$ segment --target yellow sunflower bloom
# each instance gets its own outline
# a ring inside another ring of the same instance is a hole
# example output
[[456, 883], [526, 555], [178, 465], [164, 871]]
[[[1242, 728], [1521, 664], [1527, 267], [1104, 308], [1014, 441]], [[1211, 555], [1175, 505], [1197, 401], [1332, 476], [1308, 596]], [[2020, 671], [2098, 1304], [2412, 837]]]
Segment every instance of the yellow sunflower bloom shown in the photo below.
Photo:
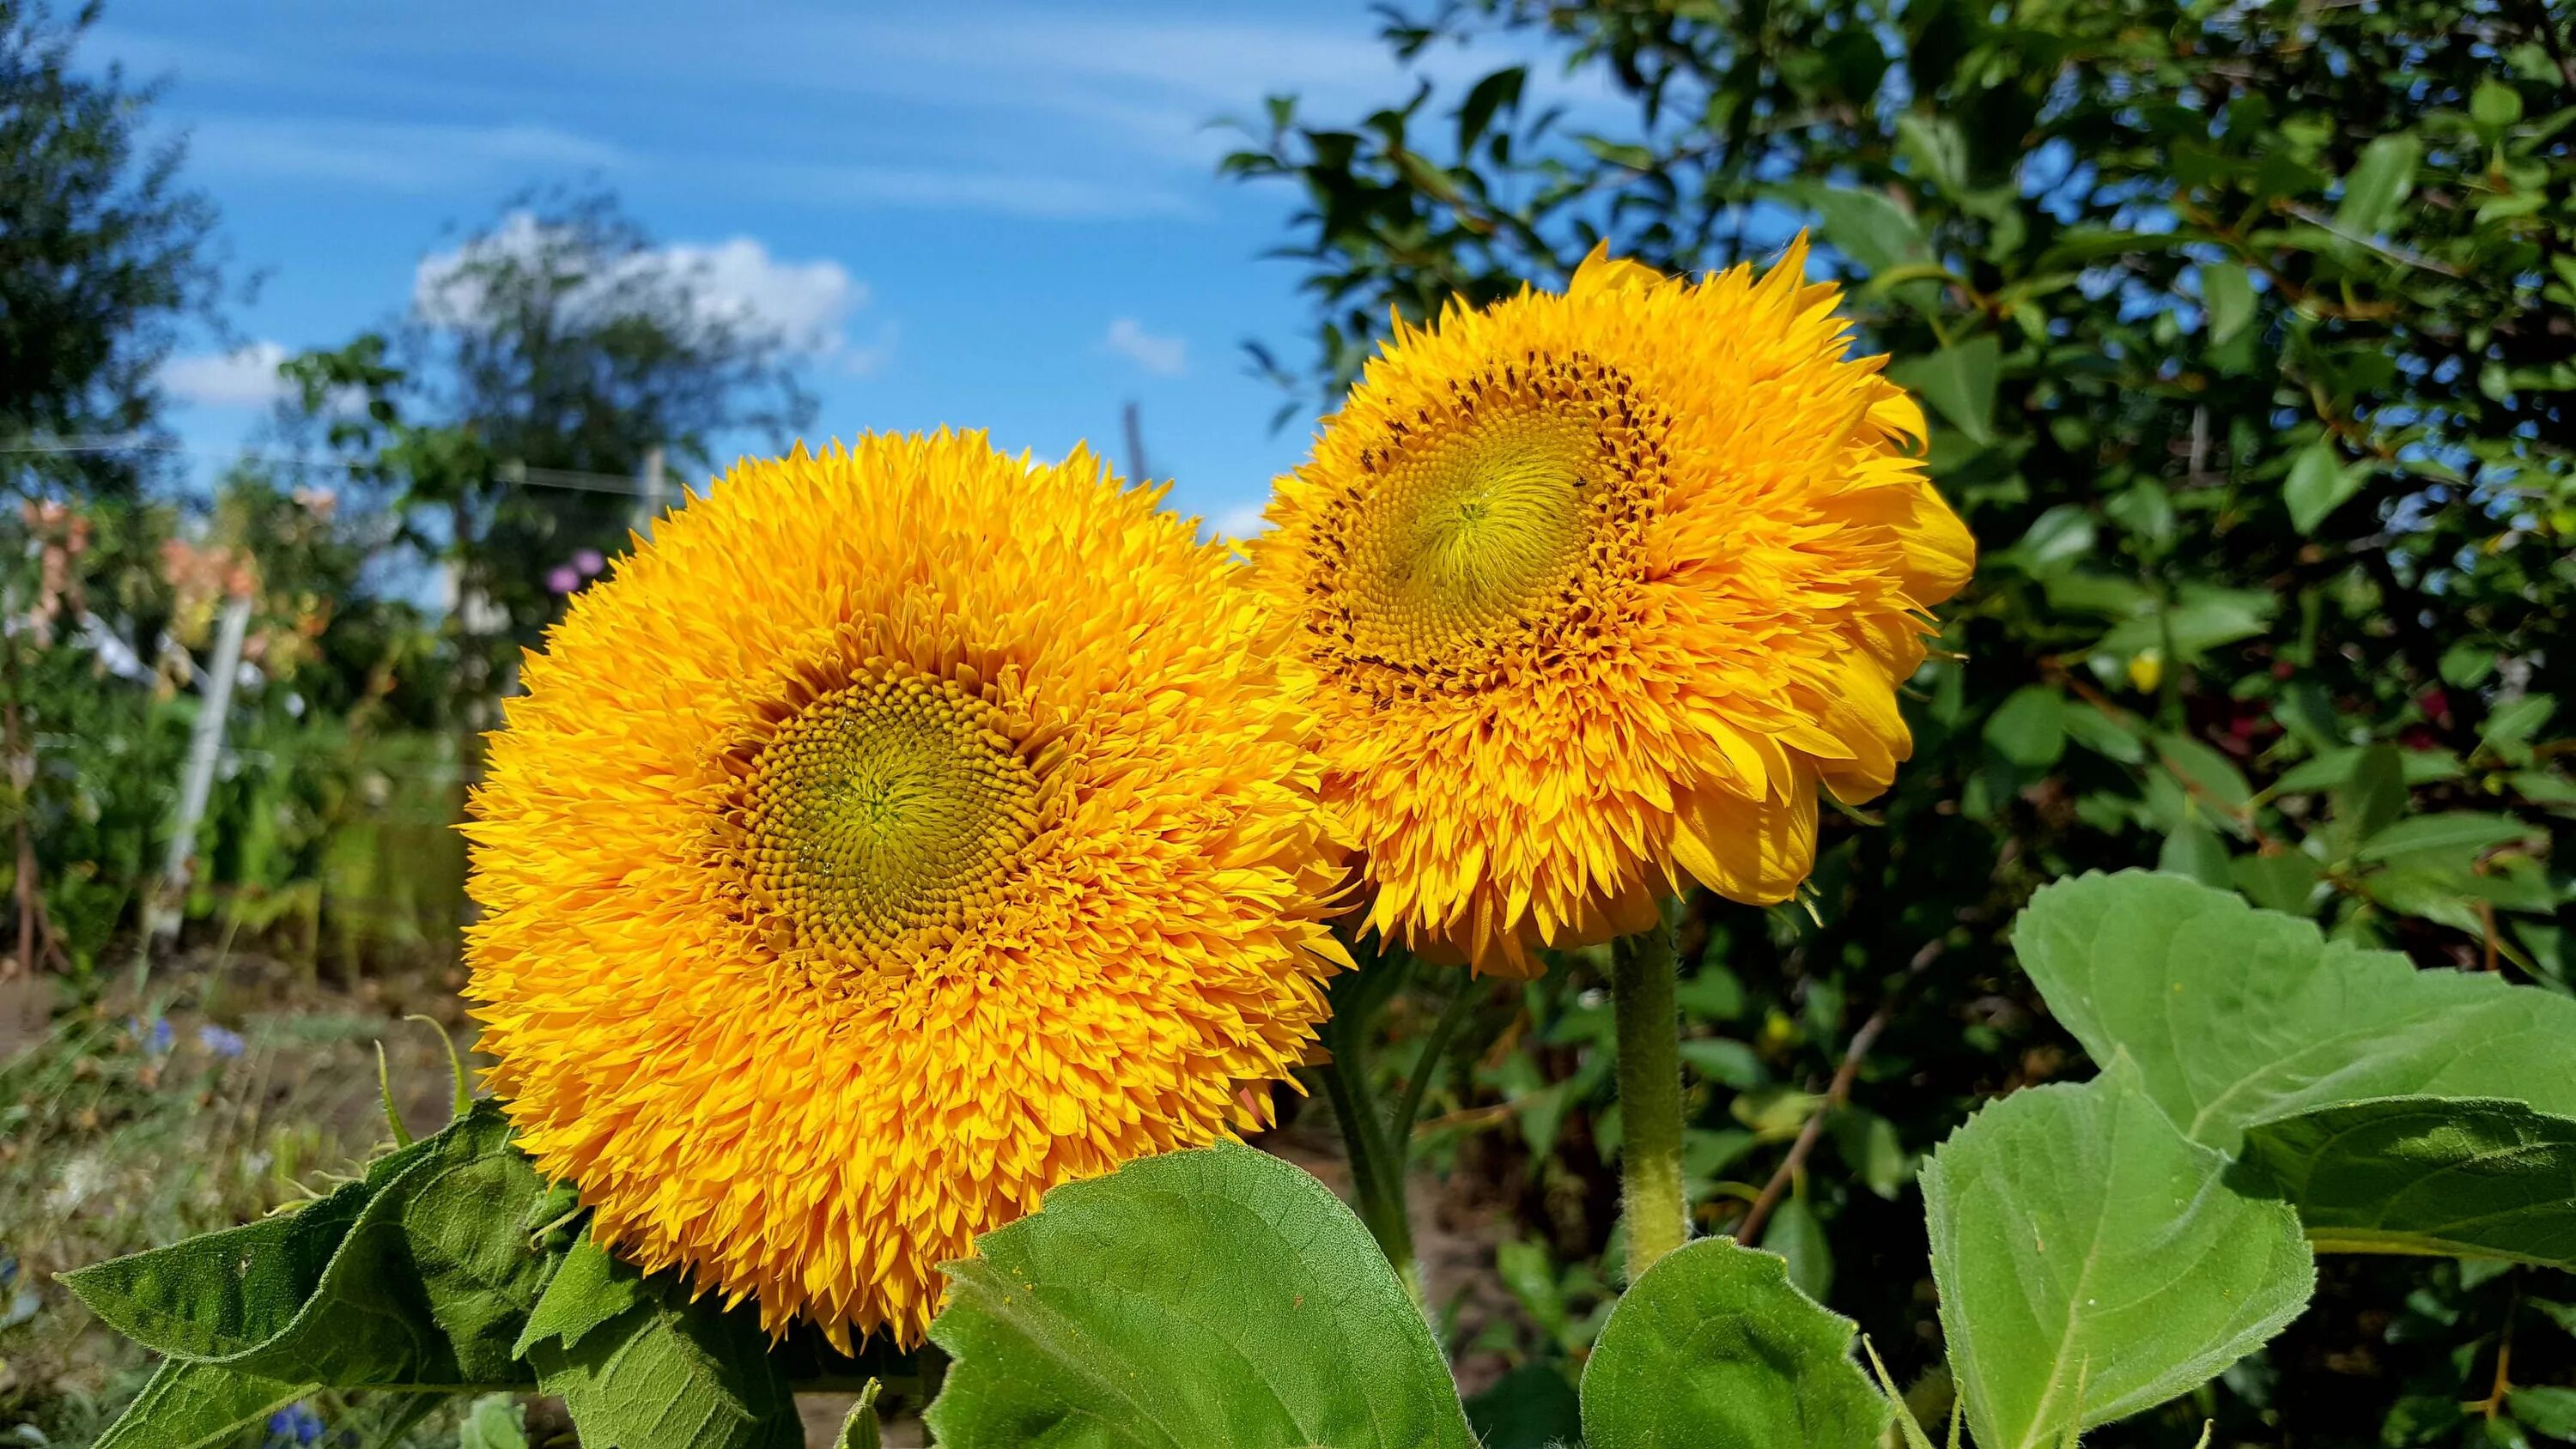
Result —
[[1851, 359], [1834, 287], [1803, 282], [1803, 242], [1763, 279], [1743, 267], [1692, 285], [1595, 251], [1562, 295], [1529, 292], [1478, 312], [1453, 307], [1431, 328], [1399, 326], [1297, 473], [1280, 480], [1253, 554], [1260, 587], [1295, 628], [1290, 669], [1323, 718], [1327, 797], [1368, 859], [1368, 926], [1431, 955], [1517, 975], [1538, 970], [1532, 947], [1595, 942], [1652, 925], [1657, 897], [1690, 878], [1747, 903], [1786, 899], [1812, 868], [1819, 785], [1854, 803], [1881, 792], [1911, 747], [1894, 692], [1924, 658], [1925, 612], [1967, 581], [1974, 544], [1907, 451], [1925, 421], [1875, 358]]
[[944, 1291], [936, 1264], [971, 1254], [974, 1235], [1033, 1209], [1050, 1186], [1259, 1121], [1267, 1091], [1306, 1050], [1324, 1007], [1319, 979], [1345, 958], [1322, 923], [1343, 877], [1317, 791], [1311, 716], [1277, 685], [1273, 626], [1233, 576], [1241, 567], [1082, 451], [1058, 467], [997, 455], [981, 435], [940, 433], [739, 465], [573, 609], [531, 658], [475, 802], [471, 997], [520, 1141], [545, 1172], [577, 1185], [602, 1241], [648, 1271], [679, 1265], [701, 1289], [754, 1300], [773, 1334], [802, 1316], [846, 1348], [853, 1329], [918, 1343]]

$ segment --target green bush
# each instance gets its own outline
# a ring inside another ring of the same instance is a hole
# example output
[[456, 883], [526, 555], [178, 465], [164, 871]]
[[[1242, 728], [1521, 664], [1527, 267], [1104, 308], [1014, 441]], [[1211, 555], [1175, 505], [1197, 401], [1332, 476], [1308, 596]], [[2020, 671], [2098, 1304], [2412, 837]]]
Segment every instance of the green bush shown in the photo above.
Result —
[[[1990, 1094], [2074, 1071], [2071, 1045], [2003, 953], [2004, 924], [2040, 882], [2089, 869], [2155, 863], [2321, 922], [2334, 937], [2566, 992], [2576, 986], [2569, 920], [2566, 621], [2576, 609], [2576, 330], [2576, 50], [2564, 12], [2533, 5], [1880, 4], [1824, 0], [1738, 5], [1457, 0], [1388, 28], [1400, 53], [1546, 54], [1455, 87], [1427, 86], [1344, 129], [1311, 120], [1285, 97], [1229, 169], [1302, 188], [1291, 244], [1319, 316], [1310, 363], [1255, 348], [1284, 386], [1328, 398], [1358, 370], [1387, 318], [1562, 282], [1595, 242], [1676, 273], [1770, 258], [1807, 227], [1813, 273], [1845, 282], [1860, 341], [1929, 404], [1932, 470], [1986, 552], [1909, 704], [1918, 757], [1867, 814], [1831, 821], [1811, 899], [1765, 916], [1729, 909], [1683, 929], [1706, 963], [1686, 993], [1702, 1226], [1735, 1224], [1823, 1112], [1764, 1234], [1803, 1285], [1868, 1324], [1913, 1323], [1879, 1341], [1902, 1378], [1940, 1362], [1922, 1237], [1906, 1184], [1919, 1157]], [[1514, 1361], [1559, 1362], [1598, 1331], [1617, 1136], [1600, 962], [1578, 959], [1526, 996], [1527, 1030], [1489, 1004], [1431, 1097], [1447, 1162], [1518, 1183], [1531, 1238], [1504, 1265], [1532, 1324], [1482, 1340]], [[2319, 1308], [2202, 1402], [2226, 1442], [2296, 1408], [2314, 1442], [2454, 1443], [2513, 1331], [2518, 1378], [2544, 1382], [2576, 1354], [2518, 1274], [2329, 1260]], [[1399, 1003], [1392, 1034], [1420, 1035], [1428, 1011]], [[2196, 1437], [2199, 1411], [2172, 1415], [2171, 1443]]]

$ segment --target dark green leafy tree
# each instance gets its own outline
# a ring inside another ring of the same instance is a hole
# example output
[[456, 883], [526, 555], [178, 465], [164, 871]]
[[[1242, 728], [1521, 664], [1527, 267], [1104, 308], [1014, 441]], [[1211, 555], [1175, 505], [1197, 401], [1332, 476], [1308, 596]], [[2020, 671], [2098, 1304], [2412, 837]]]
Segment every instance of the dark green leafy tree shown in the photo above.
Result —
[[[100, 13], [95, 2], [59, 17], [40, 0], [0, 0], [0, 447], [27, 437], [131, 432], [151, 426], [159, 404], [154, 377], [184, 319], [209, 316], [220, 290], [212, 248], [213, 206], [180, 182], [181, 146], [148, 147], [139, 133], [155, 89], [129, 84], [116, 66], [85, 74], [74, 62], [78, 44]], [[4, 471], [12, 491], [31, 491], [38, 482], [131, 492], [138, 481], [131, 455], [53, 459], [42, 473], [22, 454]]]
[[[1741, 1228], [1751, 1210], [1800, 1283], [1866, 1323], [1917, 1322], [1919, 1335], [1885, 1345], [1901, 1376], [1938, 1361], [1912, 1177], [1918, 1157], [1990, 1093], [2079, 1070], [2079, 1058], [2002, 948], [2003, 923], [2041, 881], [2085, 868], [2158, 863], [2439, 969], [2491, 970], [2554, 992], [2571, 990], [2567, 621], [2576, 592], [2576, 41], [2566, 9], [2533, 3], [2363, 5], [1780, 0], [1755, 4], [1455, 0], [1390, 14], [1387, 41], [1408, 59], [1463, 42], [1561, 61], [1569, 86], [1535, 62], [1412, 93], [1350, 125], [1322, 124], [1282, 97], [1228, 169], [1299, 189], [1289, 243], [1317, 312], [1311, 347], [1255, 349], [1306, 412], [1354, 376], [1392, 311], [1412, 319], [1564, 279], [1595, 242], [1675, 273], [1771, 259], [1804, 227], [1815, 273], [1842, 281], [1862, 349], [1887, 352], [1936, 423], [1928, 466], [1984, 545], [1979, 574], [1910, 703], [1918, 756], [1867, 816], [1828, 822], [1812, 912], [1706, 912], [1684, 934], [1707, 964], [1685, 988], [1703, 1229]], [[2518, 1385], [2568, 1383], [2576, 1342], [2528, 1305], [2570, 1297], [2564, 1281], [2468, 1266], [2436, 1277], [2329, 1259], [2316, 1311], [2154, 1434], [2259, 1434], [2295, 1406], [2305, 1442], [2450, 1443], [2507, 1411]], [[1539, 1333], [1483, 1341], [1512, 1359], [1574, 1353], [1597, 1323], [1616, 1145], [1598, 961], [1576, 958], [1523, 1001], [1487, 1004], [1431, 1098], [1461, 1119], [1453, 1161], [1526, 1188], [1513, 1283]]]

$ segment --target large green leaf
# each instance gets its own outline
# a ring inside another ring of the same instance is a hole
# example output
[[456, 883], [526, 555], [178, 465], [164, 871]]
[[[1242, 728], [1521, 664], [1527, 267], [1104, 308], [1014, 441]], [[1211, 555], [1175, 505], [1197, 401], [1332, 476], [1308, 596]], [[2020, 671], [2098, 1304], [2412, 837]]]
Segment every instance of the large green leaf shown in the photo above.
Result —
[[525, 1358], [540, 1340], [555, 1339], [567, 1350], [576, 1349], [591, 1331], [618, 1318], [646, 1300], [641, 1276], [625, 1268], [587, 1234], [569, 1247], [560, 1265], [526, 1319], [514, 1351]]
[[1659, 1259], [1620, 1301], [1603, 1328], [1581, 1383], [1584, 1442], [1591, 1449], [1857, 1449], [1871, 1449], [1891, 1422], [1891, 1410], [1852, 1357], [1853, 1325], [1822, 1308], [1789, 1283], [1781, 1257], [1708, 1238]]
[[469, 1114], [423, 1165], [379, 1201], [400, 1207], [397, 1266], [416, 1275], [436, 1326], [444, 1333], [463, 1380], [476, 1384], [510, 1383], [526, 1377], [513, 1343], [562, 1256], [532, 1243], [525, 1222], [531, 1207], [546, 1196], [546, 1183], [531, 1161], [511, 1144], [509, 1127], [496, 1107]]
[[769, 1354], [755, 1315], [746, 1309], [723, 1311], [711, 1297], [692, 1301], [683, 1285], [666, 1279], [634, 1279], [634, 1269], [618, 1262], [616, 1272], [638, 1283], [630, 1308], [581, 1334], [569, 1346], [561, 1336], [540, 1337], [528, 1349], [541, 1391], [561, 1396], [585, 1449], [800, 1449], [804, 1438], [787, 1379]]
[[2576, 1271], [2576, 1120], [2540, 1113], [2517, 1101], [2400, 1096], [2357, 1102], [2252, 1125], [2246, 1132], [2243, 1163], [2234, 1178], [2252, 1190], [2276, 1192], [2298, 1208], [2314, 1244], [2322, 1250], [2480, 1255]]
[[551, 1265], [517, 1228], [527, 1204], [543, 1191], [534, 1169], [510, 1146], [508, 1122], [488, 1103], [442, 1132], [397, 1154], [357, 1183], [300, 1212], [78, 1270], [65, 1280], [111, 1326], [172, 1357], [222, 1365], [245, 1374], [341, 1387], [449, 1385], [524, 1381], [507, 1348]]
[[981, 1238], [978, 1258], [949, 1265], [952, 1300], [931, 1331], [955, 1361], [927, 1420], [942, 1449], [1103, 1446], [1254, 1449], [1468, 1449], [1472, 1442], [1456, 1391], [1426, 1322], [1361, 1225], [1325, 1187], [1294, 1167], [1246, 1147], [1226, 1144], [1135, 1161], [1109, 1176], [1053, 1190], [1040, 1212]]
[[562, 1397], [592, 1449], [784, 1449], [801, 1438], [790, 1391], [755, 1321], [617, 1262], [590, 1242], [541, 1231], [562, 1216], [562, 1201], [515, 1146], [500, 1110], [486, 1102], [439, 1134], [380, 1162], [363, 1180], [300, 1212], [71, 1274], [73, 1287], [107, 1322], [172, 1357], [173, 1366], [113, 1430], [138, 1446], [188, 1434], [279, 1386], [436, 1388], [531, 1384]]
[[2173, 876], [2128, 872], [2063, 881], [2038, 892], [2015, 926], [2016, 951], [2053, 1011], [2099, 1062], [2125, 1051], [2136, 1061], [2149, 1094], [2194, 1140], [2232, 1154], [2249, 1124], [2371, 1098], [2418, 1095], [2513, 1099], [2552, 1115], [2576, 1117], [2576, 999], [2508, 984], [2491, 974], [2415, 969], [2403, 956], [2326, 941], [2310, 921], [2252, 908], [2234, 895]]
[[366, 1183], [352, 1183], [299, 1210], [157, 1249], [95, 1264], [65, 1273], [62, 1280], [106, 1325], [159, 1353], [189, 1361], [226, 1359], [251, 1352], [285, 1332], [310, 1299], [373, 1193]]
[[2269, 1338], [2302, 1310], [2314, 1284], [2313, 1260], [2288, 1205], [2233, 1193], [2222, 1184], [2223, 1156], [2186, 1139], [2150, 1098], [2135, 1067], [2120, 1057], [2094, 1082], [2024, 1090], [1987, 1107], [1938, 1149], [1922, 1173], [1940, 1315], [1979, 1449], [2053, 1449], [2074, 1430], [2138, 1412], [2196, 1387]]
[[202, 1446], [233, 1443], [245, 1430], [266, 1420], [273, 1412], [311, 1393], [315, 1386], [245, 1374], [217, 1365], [165, 1358], [125, 1413], [95, 1442], [91, 1449], [198, 1449]]

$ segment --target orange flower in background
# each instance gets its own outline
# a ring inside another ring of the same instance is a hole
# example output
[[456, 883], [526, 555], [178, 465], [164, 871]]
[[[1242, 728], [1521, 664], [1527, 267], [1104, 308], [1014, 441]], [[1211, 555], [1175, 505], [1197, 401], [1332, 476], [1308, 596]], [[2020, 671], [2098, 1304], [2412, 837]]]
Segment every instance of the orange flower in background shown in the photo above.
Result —
[[1513, 974], [1536, 974], [1535, 946], [1596, 942], [1652, 924], [1657, 899], [1690, 878], [1741, 902], [1785, 900], [1812, 868], [1819, 786], [1852, 803], [1882, 792], [1911, 745], [1894, 693], [1925, 656], [1926, 611], [1969, 578], [1974, 543], [1907, 451], [1926, 429], [1918, 406], [1879, 373], [1883, 358], [1851, 359], [1834, 287], [1803, 282], [1803, 241], [1763, 278], [1743, 266], [1694, 285], [1594, 252], [1562, 295], [1529, 292], [1480, 311], [1453, 307], [1428, 329], [1400, 324], [1298, 471], [1281, 480], [1252, 553], [1261, 590], [1294, 626], [1292, 672], [1323, 718], [1327, 797], [1367, 856], [1368, 926], [1427, 953]]
[[937, 1264], [971, 1254], [974, 1236], [1034, 1208], [1048, 1187], [1263, 1120], [1266, 1091], [1307, 1049], [1325, 1006], [1318, 980], [1344, 958], [1321, 921], [1343, 877], [1319, 804], [1309, 714], [1277, 685], [1273, 626], [1232, 576], [1240, 566], [1082, 451], [1058, 467], [997, 455], [980, 434], [938, 434], [739, 466], [572, 606], [526, 669], [475, 804], [471, 996], [519, 1139], [545, 1172], [577, 1184], [601, 1240], [647, 1270], [676, 1266], [731, 1300], [754, 1299], [773, 1333], [804, 1316], [846, 1348], [853, 1329], [918, 1343], [944, 1292]]

